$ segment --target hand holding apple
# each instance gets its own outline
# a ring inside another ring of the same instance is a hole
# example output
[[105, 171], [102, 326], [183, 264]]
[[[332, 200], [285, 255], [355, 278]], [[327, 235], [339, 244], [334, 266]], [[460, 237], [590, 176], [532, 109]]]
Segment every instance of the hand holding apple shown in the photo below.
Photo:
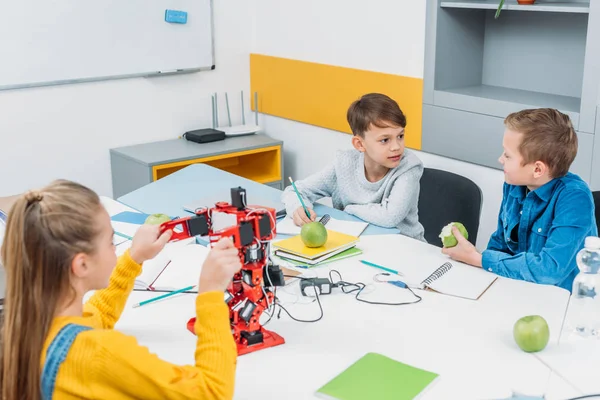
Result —
[[171, 220], [169, 216], [164, 214], [156, 213], [157, 214], [152, 214], [147, 217], [145, 221], [145, 224], [155, 225], [159, 225], [165, 222], [167, 222]]

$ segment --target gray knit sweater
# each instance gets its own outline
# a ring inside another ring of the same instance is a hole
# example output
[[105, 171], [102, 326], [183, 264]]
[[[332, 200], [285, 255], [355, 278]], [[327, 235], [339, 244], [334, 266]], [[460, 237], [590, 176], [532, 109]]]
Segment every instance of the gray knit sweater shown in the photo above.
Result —
[[[379, 182], [369, 182], [365, 177], [363, 153], [353, 149], [337, 151], [335, 160], [323, 170], [295, 183], [307, 207], [313, 208], [313, 203], [322, 198], [331, 197], [333, 205], [336, 209], [342, 210], [372, 224], [388, 228], [397, 227], [403, 235], [424, 241], [424, 230], [418, 219], [418, 202], [420, 181], [423, 171], [423, 165], [416, 155], [406, 149], [398, 167], [391, 169]], [[283, 191], [282, 200], [290, 217], [301, 204], [291, 185]]]

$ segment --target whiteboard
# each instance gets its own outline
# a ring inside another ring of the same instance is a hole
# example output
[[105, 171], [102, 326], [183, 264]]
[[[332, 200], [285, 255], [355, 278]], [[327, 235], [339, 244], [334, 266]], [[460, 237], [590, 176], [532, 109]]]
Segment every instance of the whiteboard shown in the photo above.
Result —
[[[214, 54], [212, 0], [0, 0], [0, 89], [8, 89], [99, 80], [194, 71], [214, 68]], [[187, 11], [187, 23], [173, 23], [164, 21], [166, 10]]]

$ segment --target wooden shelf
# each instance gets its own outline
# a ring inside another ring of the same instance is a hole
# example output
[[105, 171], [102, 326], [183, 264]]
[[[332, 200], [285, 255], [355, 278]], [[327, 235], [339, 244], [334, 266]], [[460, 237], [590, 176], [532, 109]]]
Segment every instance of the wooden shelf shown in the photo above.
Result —
[[153, 167], [154, 180], [158, 180], [192, 164], [197, 163], [204, 163], [226, 171], [260, 183], [269, 183], [282, 180], [281, 161], [281, 146], [272, 146], [269, 147], [215, 156], [162, 165], [158, 165]]
[[[504, 5], [502, 10], [517, 11], [549, 12], [566, 13], [580, 13], [589, 14], [590, 6], [590, 2], [570, 2], [538, 1], [532, 5], [520, 5], [514, 0], [507, 0]], [[500, 0], [445, 0], [441, 2], [441, 8], [485, 9], [496, 10]]]

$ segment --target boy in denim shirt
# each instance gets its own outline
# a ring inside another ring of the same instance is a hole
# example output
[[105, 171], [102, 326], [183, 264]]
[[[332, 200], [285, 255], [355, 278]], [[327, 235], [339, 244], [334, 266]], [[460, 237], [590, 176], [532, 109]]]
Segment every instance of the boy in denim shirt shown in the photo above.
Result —
[[482, 254], [453, 227], [453, 233], [458, 239], [458, 245], [452, 248], [443, 248], [443, 253], [456, 260], [476, 266], [505, 277], [558, 286], [571, 291], [574, 278], [577, 274], [576, 254], [582, 248], [586, 236], [598, 236], [594, 213], [594, 204], [590, 189], [582, 179], [568, 171], [576, 155], [578, 144], [576, 134], [568, 116], [553, 109], [530, 109], [510, 114], [505, 120], [506, 128], [503, 141], [504, 151], [499, 160], [504, 167], [505, 181], [497, 229], [491, 237], [487, 248]]

